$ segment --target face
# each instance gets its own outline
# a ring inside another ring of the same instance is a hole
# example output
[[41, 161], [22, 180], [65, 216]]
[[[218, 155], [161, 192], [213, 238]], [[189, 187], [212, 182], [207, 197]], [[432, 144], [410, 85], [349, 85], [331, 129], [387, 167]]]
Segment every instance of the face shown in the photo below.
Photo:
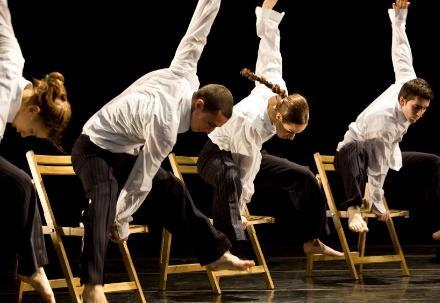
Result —
[[211, 132], [217, 127], [219, 127], [226, 123], [228, 120], [220, 111], [216, 113], [212, 113], [204, 111], [204, 101], [201, 99], [197, 99], [195, 102], [193, 112], [192, 110], [191, 117], [190, 126], [192, 131], [197, 132], [204, 132], [209, 134]]
[[306, 124], [284, 123], [282, 117], [281, 113], [277, 113], [275, 119], [276, 117], [275, 127], [276, 129], [276, 133], [279, 138], [289, 140], [293, 140], [296, 134], [303, 132], [307, 126], [307, 124]]
[[421, 98], [420, 97], [416, 97], [413, 99], [407, 100], [402, 97], [401, 97], [399, 101], [403, 113], [405, 117], [410, 123], [414, 123], [423, 116], [429, 106], [430, 102], [430, 100]]
[[15, 118], [12, 125], [22, 137], [34, 136], [40, 138], [48, 138], [49, 132], [44, 126], [40, 119], [39, 115], [40, 109], [37, 105], [23, 105], [20, 109]]

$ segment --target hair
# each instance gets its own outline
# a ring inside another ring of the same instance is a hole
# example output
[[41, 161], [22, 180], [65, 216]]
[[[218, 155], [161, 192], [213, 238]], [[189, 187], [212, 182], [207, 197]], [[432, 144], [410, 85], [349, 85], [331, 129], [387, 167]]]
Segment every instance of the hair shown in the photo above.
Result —
[[42, 79], [33, 79], [33, 95], [27, 104], [36, 105], [40, 108], [39, 117], [49, 132], [48, 140], [55, 144], [58, 148], [60, 143], [62, 134], [69, 122], [71, 117], [71, 106], [67, 99], [66, 89], [64, 85], [64, 76], [58, 72], [53, 72], [48, 74]]
[[232, 94], [229, 89], [222, 85], [216, 84], [209, 84], [200, 88], [193, 93], [192, 100], [200, 99], [204, 100], [204, 111], [215, 114], [219, 111], [228, 119], [232, 116], [234, 102]]
[[405, 99], [412, 99], [416, 97], [418, 97], [429, 100], [432, 100], [434, 96], [433, 97], [433, 92], [430, 86], [427, 81], [421, 78], [417, 78], [408, 81], [404, 83], [404, 84], [400, 90], [398, 97], [399, 99], [402, 97]]
[[277, 102], [276, 108], [282, 115], [283, 121], [288, 123], [303, 124], [307, 124], [309, 119], [309, 107], [306, 99], [302, 95], [298, 94], [287, 95], [286, 90], [282, 89], [278, 84], [274, 84], [270, 82], [263, 77], [255, 75], [249, 68], [245, 68], [241, 70], [240, 74], [245, 77], [252, 81], [257, 81], [269, 88], [273, 92], [278, 95], [282, 99]]

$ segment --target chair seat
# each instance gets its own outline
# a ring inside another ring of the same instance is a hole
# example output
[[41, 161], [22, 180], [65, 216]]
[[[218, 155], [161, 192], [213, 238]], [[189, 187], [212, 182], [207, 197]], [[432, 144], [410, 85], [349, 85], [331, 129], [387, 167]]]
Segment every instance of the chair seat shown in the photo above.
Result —
[[249, 215], [248, 215], [243, 216], [247, 219], [249, 225], [265, 224], [269, 223], [275, 223], [275, 218], [268, 216]]
[[[389, 209], [391, 217], [400, 217], [409, 218], [409, 211], [407, 210], [401, 210]], [[361, 214], [363, 218], [377, 218], [376, 214], [366, 209], [361, 209]], [[347, 211], [339, 211], [339, 214], [340, 218], [348, 218], [348, 214]], [[326, 213], [327, 217], [329, 217], [329, 218], [334, 216], [334, 214], [331, 210], [327, 210]]]

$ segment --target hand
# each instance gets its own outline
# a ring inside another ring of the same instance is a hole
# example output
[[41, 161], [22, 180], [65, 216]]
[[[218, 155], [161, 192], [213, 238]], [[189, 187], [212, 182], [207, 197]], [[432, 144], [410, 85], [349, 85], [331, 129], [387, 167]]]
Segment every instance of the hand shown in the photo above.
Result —
[[385, 222], [391, 219], [391, 215], [389, 210], [385, 210], [387, 211], [384, 213], [382, 213], [374, 207], [374, 205], [373, 204], [372, 211], [375, 215], [376, 214], [378, 220], [384, 222]]
[[408, 0], [396, 0], [396, 2], [392, 4], [393, 8], [393, 9], [397, 10], [402, 9], [407, 9], [409, 7], [410, 3]]
[[247, 219], [245, 218], [247, 217], [241, 216], [242, 226], [244, 230], [248, 227], [248, 223], [249, 223]]
[[109, 239], [113, 242], [117, 243], [121, 243], [128, 240], [128, 237], [124, 238], [120, 238], [119, 235], [118, 230], [116, 225], [112, 225], [111, 230], [109, 234]]
[[269, 9], [273, 9], [273, 8], [276, 4], [279, 1], [277, 0], [264, 0], [263, 5], [262, 3], [262, 8]]

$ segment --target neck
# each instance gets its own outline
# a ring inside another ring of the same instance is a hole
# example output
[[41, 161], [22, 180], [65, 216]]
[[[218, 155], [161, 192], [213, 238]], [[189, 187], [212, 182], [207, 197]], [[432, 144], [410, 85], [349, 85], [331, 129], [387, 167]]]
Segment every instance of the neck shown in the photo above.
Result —
[[23, 108], [23, 105], [27, 104], [32, 96], [33, 96], [33, 90], [31, 85], [27, 85], [23, 91], [23, 93], [21, 101], [21, 105]]
[[270, 98], [269, 97], [268, 104], [268, 108], [267, 106], [268, 114], [268, 115], [272, 124], [274, 124], [276, 120], [275, 118], [276, 112], [277, 101], [276, 98], [272, 98], [274, 97]]

